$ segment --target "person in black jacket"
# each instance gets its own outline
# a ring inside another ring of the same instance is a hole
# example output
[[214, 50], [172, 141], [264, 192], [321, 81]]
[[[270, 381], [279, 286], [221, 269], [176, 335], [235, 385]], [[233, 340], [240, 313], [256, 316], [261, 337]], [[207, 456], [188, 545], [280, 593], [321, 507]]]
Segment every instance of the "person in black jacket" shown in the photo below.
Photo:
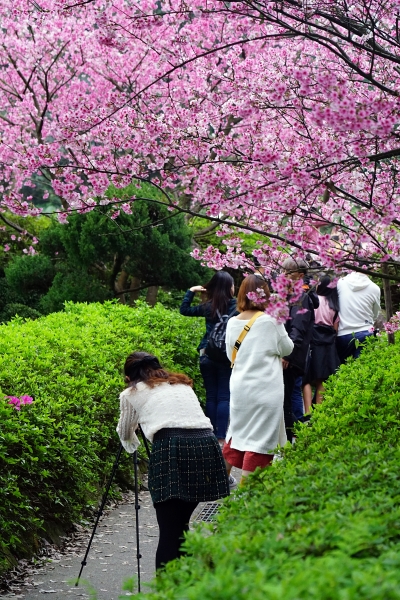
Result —
[[[180, 307], [180, 313], [185, 316], [205, 318], [206, 331], [197, 348], [200, 356], [200, 369], [204, 382], [206, 393], [206, 402], [205, 413], [212, 423], [215, 434], [222, 445], [226, 435], [229, 417], [229, 402], [230, 398], [229, 383], [231, 372], [230, 364], [225, 355], [223, 362], [218, 362], [207, 356], [206, 349], [208, 338], [216, 323], [220, 321], [222, 315], [229, 314], [236, 314], [236, 301], [234, 297], [234, 281], [231, 275], [224, 271], [218, 271], [205, 286], [198, 285], [192, 287], [187, 291]], [[191, 306], [196, 292], [206, 292], [207, 302], [195, 306]]]
[[294, 419], [292, 409], [292, 396], [296, 378], [305, 372], [314, 322], [314, 309], [319, 307], [318, 296], [311, 289], [308, 282], [307, 273], [308, 264], [305, 260], [289, 258], [283, 262], [282, 267], [287, 277], [293, 281], [303, 279], [303, 292], [300, 298], [293, 303], [289, 297], [290, 314], [285, 326], [288, 334], [294, 344], [294, 349], [290, 355], [282, 359], [284, 379], [284, 410], [285, 426], [288, 440], [292, 441]]

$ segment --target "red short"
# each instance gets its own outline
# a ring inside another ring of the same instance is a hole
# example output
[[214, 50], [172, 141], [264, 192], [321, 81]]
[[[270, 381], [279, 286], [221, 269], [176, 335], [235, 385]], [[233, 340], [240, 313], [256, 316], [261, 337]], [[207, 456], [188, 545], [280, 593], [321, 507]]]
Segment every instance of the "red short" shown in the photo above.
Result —
[[235, 467], [246, 471], [253, 472], [258, 467], [264, 468], [270, 465], [273, 459], [273, 455], [247, 451], [242, 451], [231, 448], [231, 440], [227, 443], [225, 442], [223, 449], [223, 457], [229, 464]]

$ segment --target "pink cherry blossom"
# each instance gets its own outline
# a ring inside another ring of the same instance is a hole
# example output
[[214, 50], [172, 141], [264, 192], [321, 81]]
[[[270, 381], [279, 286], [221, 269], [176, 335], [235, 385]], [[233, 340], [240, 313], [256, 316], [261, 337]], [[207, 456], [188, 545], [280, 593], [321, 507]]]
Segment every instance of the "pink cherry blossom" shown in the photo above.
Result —
[[317, 0], [302, 2], [259, 3], [210, 1], [200, 6], [189, 0], [164, 0], [161, 13], [155, 0], [143, 0], [139, 6], [126, 0], [75, 2], [64, 0], [41, 0], [40, 7], [28, 0], [3, 2], [0, 11], [4, 43], [0, 49], [2, 142], [0, 151], [2, 190], [0, 207], [21, 216], [41, 213], [22, 190], [42, 176], [63, 203], [57, 218], [64, 223], [72, 211], [84, 213], [100, 205], [112, 219], [130, 211], [132, 200], [109, 196], [110, 185], [120, 189], [137, 182], [137, 197], [147, 197], [140, 187], [142, 181], [153, 187], [172, 214], [182, 211], [218, 223], [218, 244], [192, 254], [211, 268], [253, 269], [242, 234], [252, 232], [256, 255], [275, 287], [269, 309], [283, 315], [287, 295], [300, 297], [301, 289], [275, 276], [288, 253], [301, 258], [311, 255], [324, 269], [342, 273], [366, 259], [372, 271], [400, 262], [400, 195], [398, 190], [399, 52], [397, 38], [399, 2]]

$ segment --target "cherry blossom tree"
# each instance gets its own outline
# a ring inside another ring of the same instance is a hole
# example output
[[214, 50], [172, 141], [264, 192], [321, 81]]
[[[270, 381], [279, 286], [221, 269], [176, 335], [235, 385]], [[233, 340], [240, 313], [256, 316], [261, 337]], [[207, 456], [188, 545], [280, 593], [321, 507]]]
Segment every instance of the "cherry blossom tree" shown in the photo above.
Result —
[[398, 175], [399, 139], [399, 1], [284, 1], [196, 2], [146, 0], [137, 5], [131, 1], [15, 0], [2, 10], [3, 42], [0, 49], [1, 125], [2, 206], [23, 215], [34, 210], [21, 190], [34, 175], [45, 178], [62, 200], [61, 221], [72, 211], [84, 212], [109, 203], [111, 218], [117, 219], [120, 210], [129, 212], [134, 197], [124, 201], [104, 196], [111, 183], [122, 189], [133, 181], [148, 181], [163, 191], [163, 201], [174, 211], [205, 217], [219, 225], [218, 232], [227, 245], [225, 254], [213, 247], [194, 254], [214, 267], [246, 265], [241, 239], [242, 232], [254, 232], [259, 239], [254, 253], [270, 272], [282, 259], [282, 253], [311, 254], [327, 269], [362, 268], [398, 282], [400, 236]]

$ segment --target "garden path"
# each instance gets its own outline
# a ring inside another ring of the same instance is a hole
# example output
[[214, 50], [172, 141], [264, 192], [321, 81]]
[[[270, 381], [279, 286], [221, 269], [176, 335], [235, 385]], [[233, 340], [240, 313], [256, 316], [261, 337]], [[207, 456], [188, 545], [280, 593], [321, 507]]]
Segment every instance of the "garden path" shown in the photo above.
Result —
[[[47, 596], [56, 600], [65, 600], [75, 598], [87, 598], [91, 600], [117, 600], [119, 596], [126, 597], [132, 594], [121, 590], [123, 582], [137, 574], [135, 511], [133, 494], [127, 494], [123, 503], [104, 513], [96, 532], [87, 561], [82, 574], [82, 584], [75, 588], [73, 581], [78, 575], [83, 557], [90, 537], [91, 529], [86, 531], [80, 542], [80, 547], [69, 550], [67, 554], [60, 554], [43, 567], [37, 568], [31, 576], [27, 577], [21, 587], [21, 591], [15, 591], [0, 597], [9, 600], [42, 600]], [[139, 530], [140, 534], [141, 570], [142, 591], [146, 590], [145, 583], [153, 579], [155, 569], [154, 560], [158, 537], [158, 530], [155, 513], [149, 492], [140, 492]]]
[[[35, 567], [17, 583], [13, 584], [13, 591], [0, 596], [0, 600], [42, 600], [47, 596], [56, 600], [70, 600], [74, 598], [80, 598], [92, 600], [118, 600], [118, 598], [133, 596], [137, 589], [136, 584], [133, 593], [122, 591], [123, 582], [137, 575], [136, 544], [136, 519], [133, 492], [124, 493], [123, 501], [111, 509], [105, 511], [100, 521], [82, 575], [80, 587], [74, 586], [90, 537], [92, 528], [83, 529], [81, 534], [61, 553], [57, 553], [43, 565]], [[142, 591], [150, 590], [146, 584], [152, 580], [155, 574], [155, 555], [158, 538], [158, 524], [149, 491], [140, 491], [139, 496], [140, 509], [139, 516], [140, 550], [142, 557], [140, 562], [141, 572]], [[193, 514], [192, 520], [208, 521], [214, 512], [208, 510], [213, 503], [201, 503]], [[241, 471], [234, 468], [231, 473], [239, 480]]]

